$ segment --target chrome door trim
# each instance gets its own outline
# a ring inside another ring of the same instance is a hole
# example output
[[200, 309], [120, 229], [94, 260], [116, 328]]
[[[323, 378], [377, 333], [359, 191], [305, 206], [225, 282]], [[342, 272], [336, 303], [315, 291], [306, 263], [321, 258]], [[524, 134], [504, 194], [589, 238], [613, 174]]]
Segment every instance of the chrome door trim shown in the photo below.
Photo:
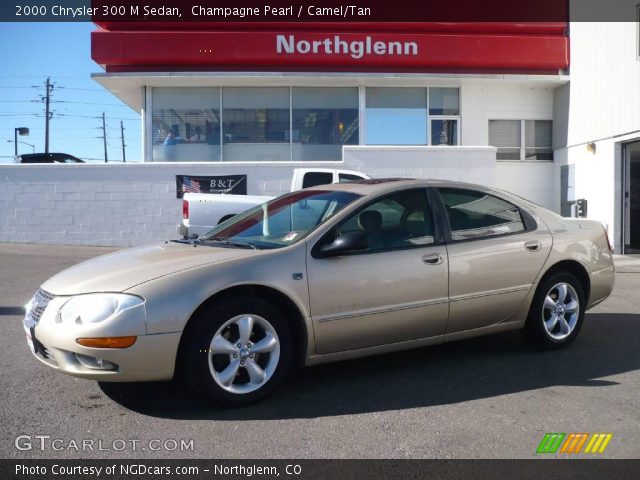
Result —
[[383, 308], [373, 308], [354, 311], [344, 314], [315, 317], [314, 320], [318, 322], [328, 322], [338, 320], [370, 315], [393, 312], [441, 304], [449, 302], [448, 298], [441, 298], [435, 299], [425, 302], [414, 302], [403, 304], [390, 306]]
[[530, 289], [532, 285], [520, 285], [520, 286], [504, 288], [492, 290], [485, 291], [472, 294], [463, 295], [459, 295], [450, 297], [450, 301], [453, 302], [483, 297], [503, 294], [516, 292]]

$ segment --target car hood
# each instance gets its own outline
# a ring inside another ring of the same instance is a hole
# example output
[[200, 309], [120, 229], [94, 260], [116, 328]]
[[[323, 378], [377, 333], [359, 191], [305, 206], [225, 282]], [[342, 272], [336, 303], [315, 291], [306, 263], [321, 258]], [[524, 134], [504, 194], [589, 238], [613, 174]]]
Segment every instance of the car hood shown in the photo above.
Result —
[[204, 265], [224, 262], [258, 253], [257, 251], [234, 248], [216, 247], [202, 245], [195, 247], [191, 244], [170, 242], [160, 244], [150, 245], [124, 250], [101, 256], [81, 263], [65, 270], [52, 277], [42, 285], [42, 289], [54, 295], [71, 295], [96, 292], [120, 292], [151, 280], [184, 270]]

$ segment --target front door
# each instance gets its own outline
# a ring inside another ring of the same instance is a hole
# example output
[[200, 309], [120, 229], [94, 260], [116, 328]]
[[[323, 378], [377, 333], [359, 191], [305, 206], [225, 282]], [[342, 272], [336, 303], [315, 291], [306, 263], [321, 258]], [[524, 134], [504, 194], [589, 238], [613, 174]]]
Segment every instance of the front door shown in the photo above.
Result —
[[391, 194], [376, 200], [354, 214], [331, 231], [318, 243], [331, 242], [337, 235], [358, 230], [366, 234], [368, 245], [366, 250], [333, 258], [314, 258], [311, 253], [308, 257], [308, 275], [311, 313], [313, 320], [317, 353], [329, 353], [443, 335], [448, 315], [448, 268], [445, 245], [436, 243], [432, 213], [427, 200], [426, 189], [412, 189]]

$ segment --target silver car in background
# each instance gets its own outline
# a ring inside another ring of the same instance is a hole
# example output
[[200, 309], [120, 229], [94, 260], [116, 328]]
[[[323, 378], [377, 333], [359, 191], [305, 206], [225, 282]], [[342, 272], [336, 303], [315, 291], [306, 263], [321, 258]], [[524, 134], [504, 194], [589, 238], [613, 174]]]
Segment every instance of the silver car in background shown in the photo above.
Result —
[[232, 218], [195, 240], [174, 241], [130, 249], [95, 258], [61, 272], [43, 284], [30, 303], [23, 325], [34, 356], [47, 365], [69, 375], [102, 381], [168, 380], [180, 374], [193, 389], [220, 405], [242, 405], [262, 399], [283, 382], [293, 367], [424, 346], [508, 330], [522, 330], [527, 339], [543, 348], [560, 348], [575, 340], [583, 324], [585, 312], [611, 295], [614, 279], [612, 254], [604, 227], [599, 222], [564, 218], [514, 195], [476, 185], [439, 181], [390, 179], [321, 186], [290, 193]]

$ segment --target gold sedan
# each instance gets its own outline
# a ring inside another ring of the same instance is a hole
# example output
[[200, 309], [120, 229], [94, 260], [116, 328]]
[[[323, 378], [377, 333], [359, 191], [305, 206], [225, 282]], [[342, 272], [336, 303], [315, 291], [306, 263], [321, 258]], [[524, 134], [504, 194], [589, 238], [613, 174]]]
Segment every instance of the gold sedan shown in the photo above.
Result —
[[527, 339], [544, 348], [564, 347], [578, 337], [585, 311], [607, 298], [613, 289], [614, 271], [611, 251], [604, 227], [596, 221], [566, 219], [514, 195], [475, 185], [450, 182], [394, 179], [361, 181], [317, 187], [287, 194], [228, 220], [196, 240], [168, 242], [126, 250], [99, 257], [67, 269], [44, 283], [28, 305], [24, 326], [30, 348], [39, 360], [62, 373], [102, 381], [166, 380], [180, 374], [192, 388], [221, 405], [243, 405], [263, 398], [283, 382], [294, 365], [307, 365], [429, 345], [507, 330], [522, 330]]

